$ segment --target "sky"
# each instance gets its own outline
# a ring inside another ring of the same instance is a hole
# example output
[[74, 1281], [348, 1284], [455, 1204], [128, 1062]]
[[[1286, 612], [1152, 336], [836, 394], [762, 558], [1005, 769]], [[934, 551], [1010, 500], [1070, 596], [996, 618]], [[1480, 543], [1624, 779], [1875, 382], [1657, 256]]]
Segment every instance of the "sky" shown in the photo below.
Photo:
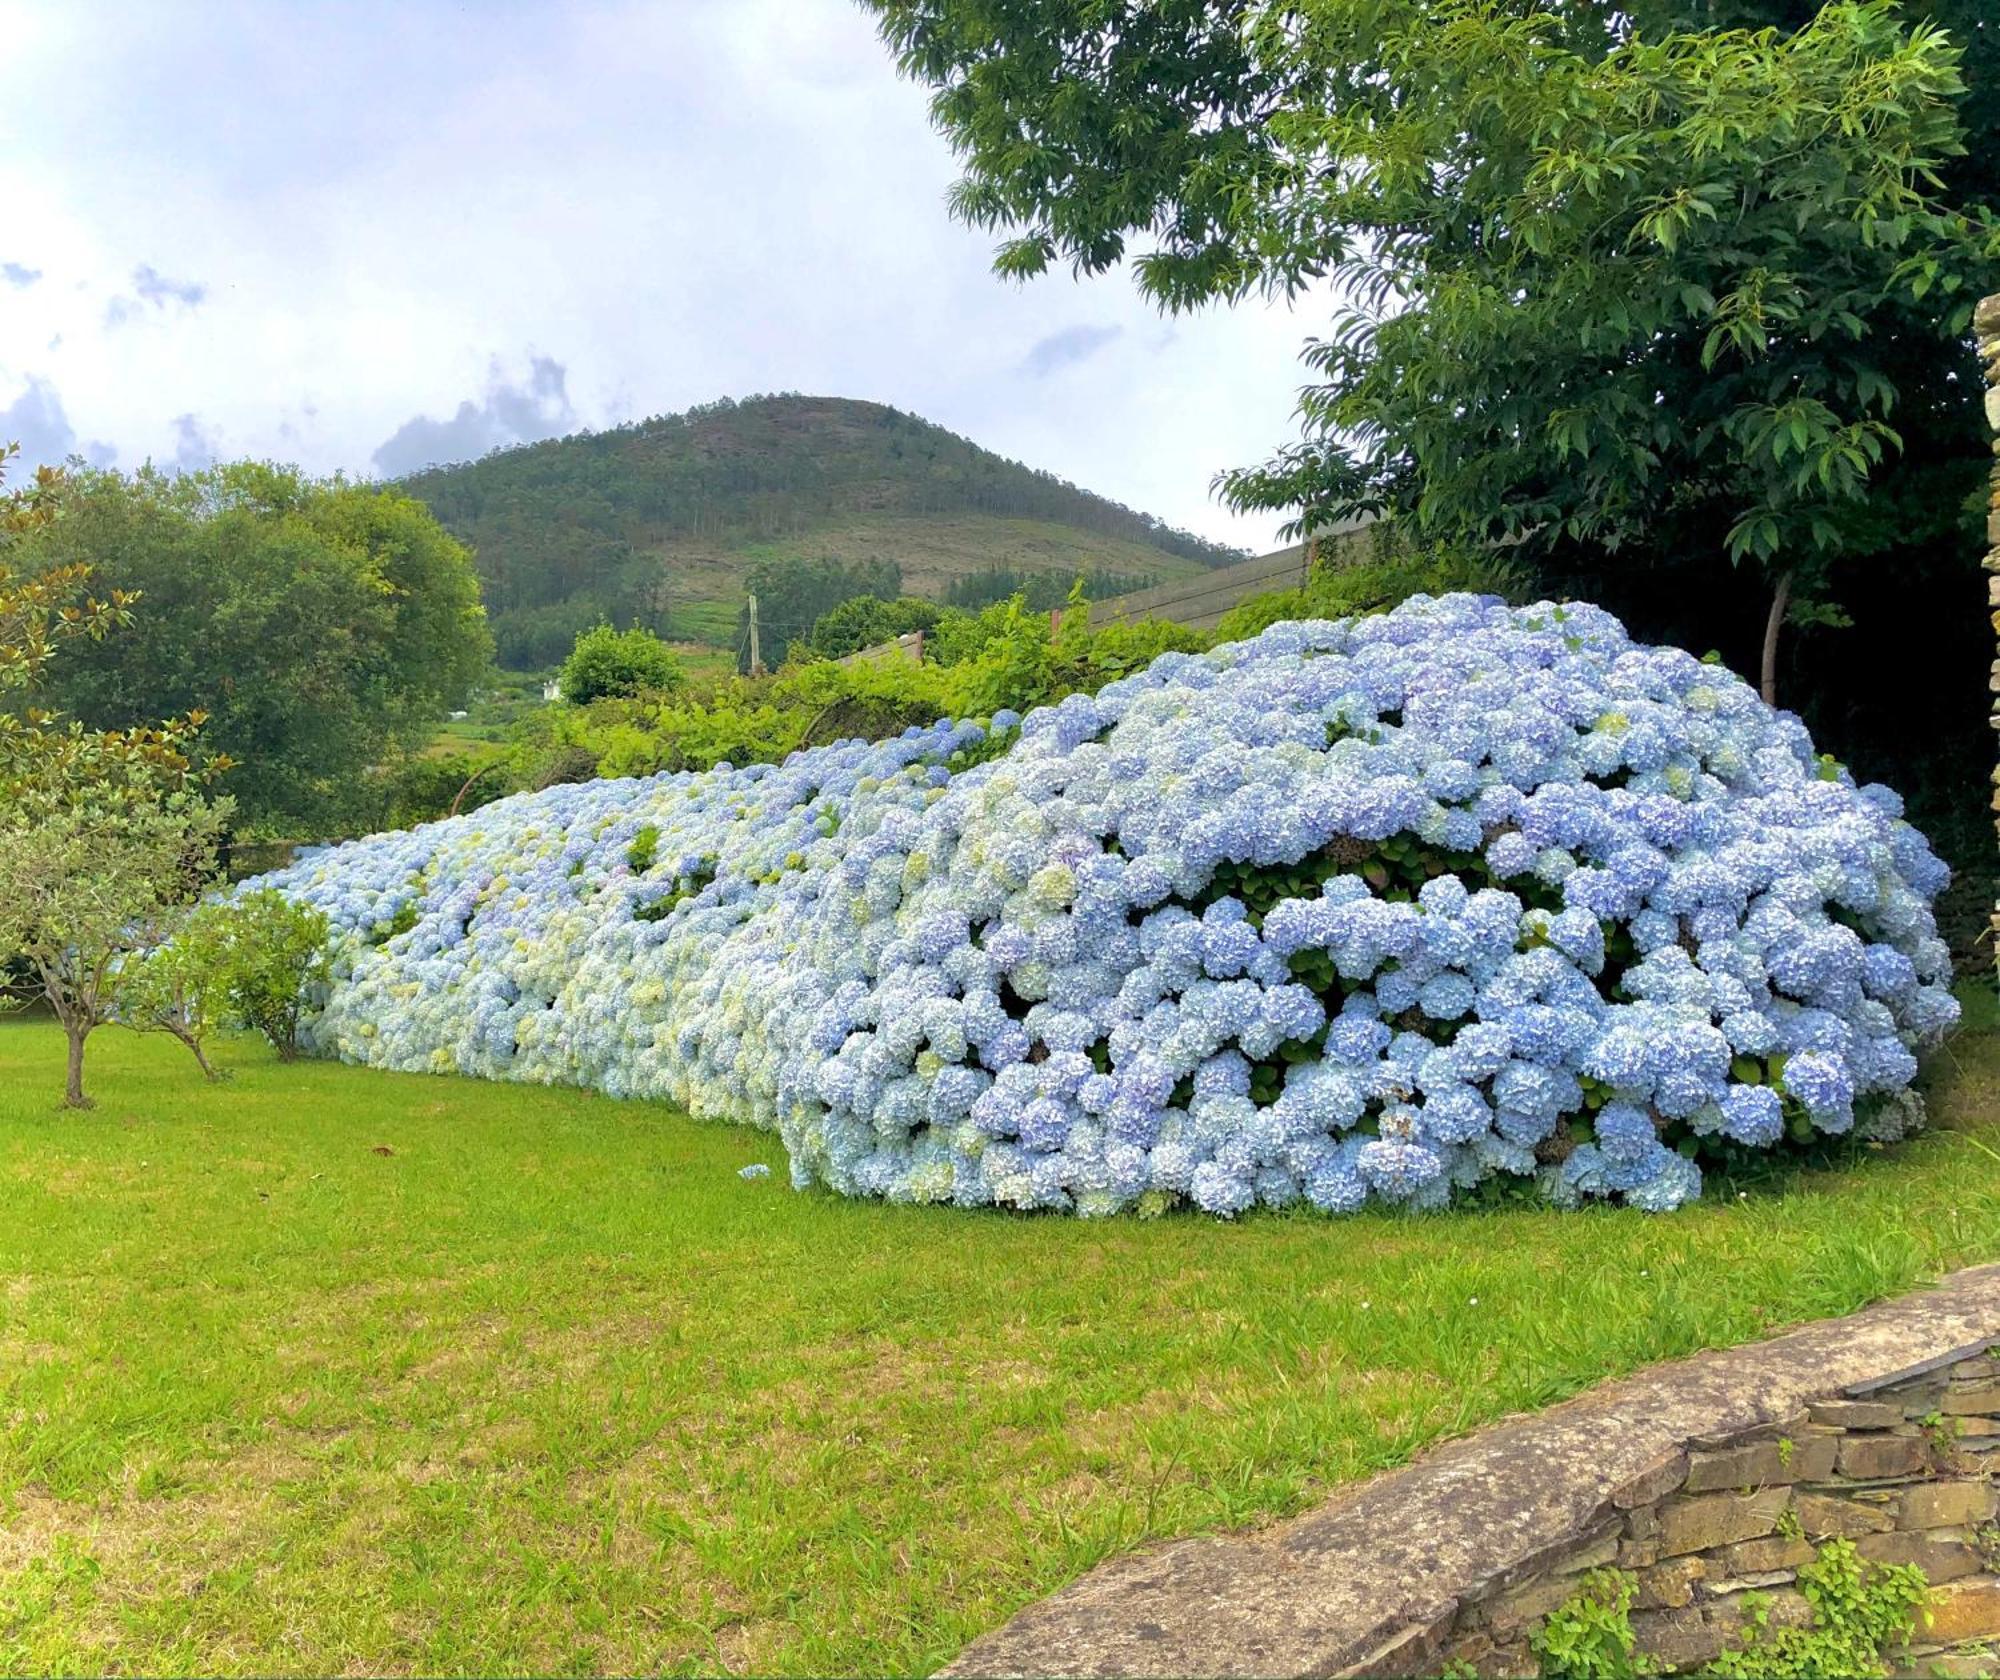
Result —
[[1020, 286], [991, 274], [992, 235], [954, 223], [944, 206], [956, 161], [927, 121], [925, 90], [899, 78], [867, 15], [847, 0], [275, 1], [0, 0], [0, 439], [19, 438], [32, 458], [189, 467], [247, 455], [379, 477], [513, 443], [772, 390], [875, 399], [920, 414], [993, 449], [1215, 539], [1258, 551], [1275, 545], [1277, 518], [1231, 516], [1211, 495], [1216, 471], [1261, 460], [1290, 435], [1302, 342], [1320, 326], [1313, 307], [1254, 303], [1164, 319], [1121, 272], [1080, 280], [1063, 271]]

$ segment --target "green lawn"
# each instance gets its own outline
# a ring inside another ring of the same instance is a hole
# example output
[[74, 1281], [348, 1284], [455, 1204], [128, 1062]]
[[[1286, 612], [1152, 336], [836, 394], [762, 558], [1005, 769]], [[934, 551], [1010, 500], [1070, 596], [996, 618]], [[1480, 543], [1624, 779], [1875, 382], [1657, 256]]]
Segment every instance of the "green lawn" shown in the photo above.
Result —
[[[1671, 1217], [1506, 1211], [1456, 1216], [1082, 1222], [846, 1203], [788, 1190], [775, 1140], [583, 1094], [276, 1062], [245, 1041], [223, 1046], [234, 1080], [205, 1089], [176, 1045], [104, 1031], [91, 1045], [97, 1111], [56, 1113], [61, 1040], [46, 1024], [0, 1026], [0, 1670], [157, 1672], [917, 1671], [1119, 1547], [1284, 1513], [1435, 1438], [1646, 1362], [1856, 1305], [2000, 1251], [2000, 1031], [1965, 1032], [1935, 1072], [1947, 1128], [1903, 1149]], [[746, 1183], [736, 1169], [761, 1159], [777, 1173]]]

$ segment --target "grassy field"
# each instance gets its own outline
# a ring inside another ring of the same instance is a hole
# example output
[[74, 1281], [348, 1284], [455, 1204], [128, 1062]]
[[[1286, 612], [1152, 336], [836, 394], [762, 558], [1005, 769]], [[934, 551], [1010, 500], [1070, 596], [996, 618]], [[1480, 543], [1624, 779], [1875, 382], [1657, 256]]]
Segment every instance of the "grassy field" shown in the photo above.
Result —
[[97, 1111], [56, 1113], [61, 1040], [42, 1023], [0, 1026], [0, 1667], [14, 1672], [916, 1672], [1117, 1548], [1285, 1513], [1436, 1438], [1646, 1362], [1854, 1306], [2000, 1251], [2000, 1036], [1988, 1014], [1934, 1069], [1944, 1127], [1912, 1145], [1668, 1217], [1608, 1212], [1098, 1223], [856, 1204], [788, 1190], [775, 1140], [579, 1093], [276, 1063], [247, 1041], [223, 1046], [232, 1081], [205, 1089], [176, 1045], [104, 1032], [92, 1043]]

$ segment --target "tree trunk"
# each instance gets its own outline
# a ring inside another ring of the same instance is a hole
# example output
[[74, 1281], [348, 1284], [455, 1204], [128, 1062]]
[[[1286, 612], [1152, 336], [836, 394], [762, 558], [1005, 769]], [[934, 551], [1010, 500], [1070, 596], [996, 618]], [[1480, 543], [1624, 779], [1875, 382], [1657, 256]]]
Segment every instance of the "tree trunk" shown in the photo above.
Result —
[[72, 1026], [67, 1029], [68, 1049], [66, 1093], [63, 1106], [76, 1109], [87, 1109], [94, 1106], [84, 1093], [82, 1081], [86, 1030]]
[[1773, 596], [1764, 635], [1761, 665], [1761, 695], [1766, 704], [1776, 705], [1776, 668], [1780, 634], [1790, 597], [1793, 574], [1789, 569], [1779, 577]]
[[177, 1033], [176, 1035], [193, 1056], [206, 1079], [211, 1082], [218, 1082], [221, 1076], [206, 1058], [203, 1048], [198, 1037], [188, 1033]]

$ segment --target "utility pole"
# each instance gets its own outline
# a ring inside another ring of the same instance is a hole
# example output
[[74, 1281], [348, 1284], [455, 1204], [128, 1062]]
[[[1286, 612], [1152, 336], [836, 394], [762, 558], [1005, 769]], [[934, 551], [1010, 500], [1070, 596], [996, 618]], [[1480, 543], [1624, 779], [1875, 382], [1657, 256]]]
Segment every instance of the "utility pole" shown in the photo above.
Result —
[[760, 676], [766, 674], [761, 658], [760, 643], [760, 633], [757, 596], [753, 593], [747, 593], [749, 675]]

